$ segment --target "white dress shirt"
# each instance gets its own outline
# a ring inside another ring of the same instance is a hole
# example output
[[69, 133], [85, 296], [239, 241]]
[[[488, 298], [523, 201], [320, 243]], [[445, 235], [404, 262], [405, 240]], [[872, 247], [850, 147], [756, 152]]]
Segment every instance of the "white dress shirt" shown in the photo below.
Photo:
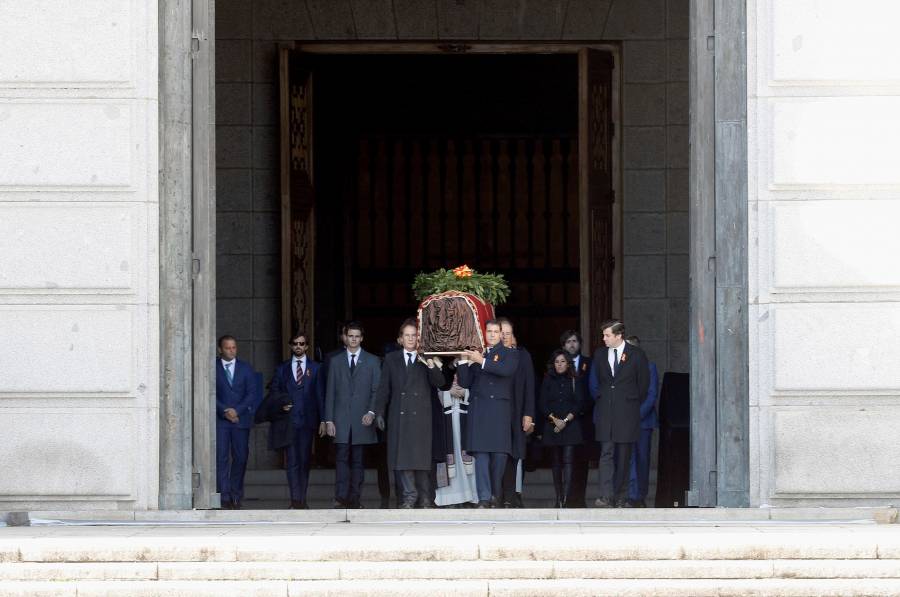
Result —
[[625, 344], [624, 340], [618, 347], [612, 347], [608, 348], [608, 361], [610, 368], [611, 372], [614, 373], [614, 358], [615, 360], [615, 364], [619, 364], [623, 355], [626, 342]]
[[412, 363], [415, 364], [418, 358], [418, 354], [408, 351], [404, 349], [404, 365], [409, 366], [410, 355], [412, 357]]
[[230, 372], [233, 378], [235, 372], [235, 368], [236, 358], [229, 361], [223, 360], [225, 359], [220, 359], [224, 368], [225, 368], [226, 372], [228, 371], [230, 365]]
[[361, 353], [361, 349], [358, 349], [356, 353], [352, 353], [348, 348], [346, 352], [347, 354], [346, 359], [347, 357], [348, 367], [351, 363], [351, 355], [356, 357], [355, 361], [355, 365], [359, 365], [359, 357]]

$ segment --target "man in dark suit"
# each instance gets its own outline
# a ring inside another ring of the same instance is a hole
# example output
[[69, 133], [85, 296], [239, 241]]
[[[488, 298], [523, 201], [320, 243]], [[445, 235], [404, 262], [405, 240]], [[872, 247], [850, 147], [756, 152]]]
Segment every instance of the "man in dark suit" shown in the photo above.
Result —
[[485, 338], [489, 347], [485, 355], [476, 351], [464, 351], [458, 373], [459, 386], [470, 390], [467, 430], [466, 447], [475, 459], [478, 508], [501, 507], [502, 479], [507, 461], [512, 451], [512, 438], [511, 429], [513, 413], [514, 381], [519, 356], [515, 350], [504, 347], [501, 341], [501, 326], [497, 320], [489, 320], [486, 324]]
[[436, 407], [435, 391], [444, 384], [444, 376], [434, 359], [423, 360], [417, 352], [419, 336], [415, 319], [407, 319], [401, 325], [398, 338], [403, 350], [394, 350], [385, 355], [374, 411], [378, 427], [383, 429], [387, 418], [387, 458], [389, 469], [396, 473], [402, 488], [400, 508], [426, 507], [431, 492], [429, 474], [432, 464], [432, 409]]
[[240, 509], [243, 495], [243, 483], [249, 452], [249, 435], [254, 422], [255, 411], [258, 405], [256, 398], [259, 389], [256, 385], [256, 374], [249, 364], [236, 358], [237, 344], [234, 336], [224, 335], [218, 341], [219, 357], [216, 361], [216, 446], [217, 468], [217, 491], [220, 495], [223, 509]]
[[640, 405], [647, 395], [649, 384], [649, 366], [644, 352], [638, 347], [627, 344], [624, 340], [625, 324], [618, 320], [609, 320], [601, 324], [605, 349], [598, 349], [594, 355], [589, 382], [590, 394], [595, 401], [594, 418], [596, 438], [601, 447], [599, 464], [600, 484], [600, 496], [594, 504], [598, 507], [625, 506], [627, 485], [632, 449], [640, 434]]
[[[649, 384], [647, 394], [640, 407], [640, 434], [632, 455], [629, 478], [628, 505], [632, 507], [646, 507], [646, 498], [648, 491], [652, 440], [653, 430], [659, 426], [656, 407], [659, 395], [658, 390], [658, 372], [655, 363], [648, 361], [649, 371]], [[629, 336], [625, 341], [635, 346], [640, 346], [640, 339], [636, 336]]]
[[524, 484], [524, 460], [526, 456], [528, 436], [534, 431], [535, 395], [535, 375], [532, 357], [524, 347], [518, 345], [514, 332], [514, 326], [509, 318], [501, 317], [497, 319], [501, 324], [501, 340], [504, 346], [518, 352], [518, 366], [515, 374], [514, 387], [513, 413], [511, 422], [512, 444], [512, 452], [504, 473], [502, 494], [504, 508], [523, 508], [522, 492], [516, 489]]
[[286, 448], [286, 471], [290, 494], [290, 509], [307, 509], [306, 499], [313, 442], [315, 434], [324, 435], [324, 387], [320, 376], [321, 368], [318, 363], [307, 357], [308, 341], [305, 332], [298, 332], [290, 340], [289, 345], [293, 353], [292, 358], [277, 367], [272, 379], [271, 390], [273, 394], [285, 393], [290, 397], [290, 403], [284, 407], [289, 412], [292, 432], [291, 444]]
[[[585, 507], [586, 503], [585, 497], [589, 470], [589, 461], [598, 459], [599, 453], [594, 439], [595, 433], [592, 416], [593, 402], [585, 410], [584, 416], [580, 418], [582, 429], [582, 436], [585, 440], [582, 449], [576, 450], [571, 489], [567, 503], [567, 507]], [[563, 331], [560, 337], [560, 346], [569, 355], [576, 377], [586, 377], [590, 375], [591, 365], [591, 358], [581, 354], [582, 350], [582, 338], [579, 332], [573, 329]]]
[[346, 327], [347, 347], [343, 354], [338, 354], [331, 359], [329, 366], [325, 404], [326, 434], [334, 438], [336, 459], [335, 508], [359, 508], [364, 476], [364, 447], [378, 442], [374, 426], [376, 393], [380, 380], [381, 364], [379, 358], [361, 349], [363, 326], [356, 322], [351, 322]]

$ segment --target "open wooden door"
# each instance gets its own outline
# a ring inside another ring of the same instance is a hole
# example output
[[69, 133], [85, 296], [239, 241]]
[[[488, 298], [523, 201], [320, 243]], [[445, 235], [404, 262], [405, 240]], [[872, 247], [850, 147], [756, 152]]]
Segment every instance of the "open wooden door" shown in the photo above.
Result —
[[281, 190], [281, 258], [282, 335], [284, 356], [289, 354], [287, 342], [295, 330], [305, 330], [311, 348], [314, 342], [314, 297], [313, 290], [315, 262], [315, 203], [313, 157], [313, 117], [312, 108], [313, 74], [304, 55], [288, 48], [279, 48], [279, 63], [281, 138], [280, 146]]
[[612, 81], [613, 59], [611, 54], [598, 50], [584, 48], [579, 51], [579, 140], [578, 145], [580, 230], [581, 320], [582, 334], [586, 343], [592, 346], [601, 346], [599, 324], [612, 316], [612, 278], [614, 266], [613, 239], [613, 204], [614, 200], [612, 146], [613, 125], [612, 120]]

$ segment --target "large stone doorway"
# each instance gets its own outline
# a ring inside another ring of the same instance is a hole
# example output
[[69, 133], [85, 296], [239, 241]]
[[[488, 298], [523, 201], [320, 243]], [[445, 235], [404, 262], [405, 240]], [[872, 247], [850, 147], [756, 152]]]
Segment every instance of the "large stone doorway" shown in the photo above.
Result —
[[591, 322], [620, 312], [619, 289], [612, 276], [619, 223], [613, 216], [614, 106], [613, 54], [574, 46], [546, 48], [469, 47], [451, 53], [440, 45], [322, 47], [312, 44], [294, 50], [282, 49], [282, 326], [285, 334], [298, 327], [311, 331], [320, 350], [332, 350], [339, 323], [354, 319], [365, 323], [368, 349], [379, 354], [395, 341], [397, 323], [416, 312], [410, 286], [415, 273], [466, 263], [479, 270], [504, 273], [512, 288], [511, 300], [497, 311], [517, 322], [517, 333], [540, 361], [556, 347], [561, 330], [580, 329], [591, 339]]

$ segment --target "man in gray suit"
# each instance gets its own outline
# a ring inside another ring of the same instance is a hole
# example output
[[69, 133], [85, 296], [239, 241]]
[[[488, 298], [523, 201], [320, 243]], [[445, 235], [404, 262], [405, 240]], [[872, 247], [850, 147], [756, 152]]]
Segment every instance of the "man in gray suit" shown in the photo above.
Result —
[[374, 426], [376, 393], [380, 382], [381, 368], [380, 359], [362, 349], [363, 327], [357, 322], [351, 322], [346, 327], [346, 351], [335, 355], [329, 363], [325, 407], [326, 434], [334, 438], [336, 454], [335, 508], [361, 508], [360, 499], [364, 475], [364, 447], [378, 442]]

